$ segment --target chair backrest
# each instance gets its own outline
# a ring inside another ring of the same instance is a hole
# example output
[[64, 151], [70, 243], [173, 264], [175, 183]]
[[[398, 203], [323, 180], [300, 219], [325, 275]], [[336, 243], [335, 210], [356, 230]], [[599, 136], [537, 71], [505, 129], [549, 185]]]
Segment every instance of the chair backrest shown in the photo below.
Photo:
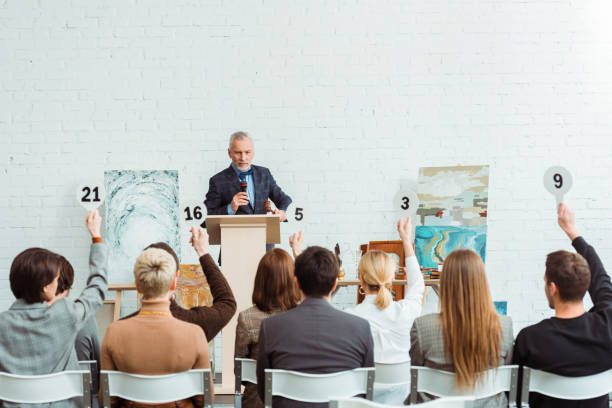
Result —
[[0, 401], [4, 401], [18, 403], [46, 403], [60, 401], [76, 397], [82, 397], [84, 407], [91, 407], [91, 402], [90, 387], [91, 375], [89, 371], [85, 370], [75, 370], [43, 375], [25, 376], [0, 372]]
[[527, 367], [523, 367], [522, 393], [521, 398], [522, 404], [527, 404], [529, 392], [537, 392], [551, 397], [569, 400], [580, 400], [594, 398], [609, 394], [612, 390], [612, 369], [598, 374], [579, 377], [566, 377]]
[[98, 366], [96, 360], [83, 360], [78, 362], [80, 369], [84, 370], [88, 370], [90, 373], [90, 382], [89, 380], [90, 395], [91, 399], [89, 403], [92, 407], [94, 404], [94, 399], [99, 390], [95, 389], [97, 384], [94, 383], [94, 378], [98, 379], [98, 371], [97, 373]]
[[349, 397], [360, 394], [366, 394], [367, 399], [372, 400], [375, 371], [374, 367], [367, 367], [327, 374], [312, 374], [276, 369], [265, 369], [265, 393], [264, 404], [266, 408], [272, 408], [272, 396], [280, 396], [294, 400], [305, 402], [326, 402], [335, 397]]
[[509, 365], [491, 369], [485, 372], [481, 382], [477, 383], [474, 389], [463, 390], [459, 389], [455, 386], [455, 373], [432, 369], [425, 367], [411, 366], [411, 372], [412, 374], [410, 404], [416, 403], [418, 392], [425, 392], [432, 395], [441, 397], [469, 396], [479, 399], [493, 396], [505, 391], [509, 392], [509, 402], [511, 406], [515, 406], [518, 387], [518, 365]]
[[212, 407], [211, 388], [211, 374], [209, 369], [194, 369], [184, 372], [171, 374], [150, 376], [150, 375], [131, 374], [117, 371], [101, 370], [101, 390], [104, 407], [110, 407], [110, 396], [117, 396], [131, 401], [151, 404], [160, 403], [167, 403], [188, 398], [197, 395], [204, 395], [204, 407]]
[[411, 370], [410, 372], [411, 365], [410, 360], [406, 362], [394, 363], [375, 363], [375, 384], [380, 384], [389, 386], [394, 385], [399, 385], [410, 384], [411, 380]]
[[235, 358], [234, 370], [235, 378], [235, 387], [234, 404], [235, 408], [239, 408], [242, 406], [241, 401], [241, 382], [246, 381], [257, 385], [256, 368], [256, 360], [252, 359]]
[[[415, 405], [420, 408], [473, 408], [475, 399], [472, 397], [444, 397], [431, 401]], [[377, 403], [360, 398], [340, 398], [336, 399], [330, 400], [328, 408], [398, 408], [394, 405], [388, 405]]]

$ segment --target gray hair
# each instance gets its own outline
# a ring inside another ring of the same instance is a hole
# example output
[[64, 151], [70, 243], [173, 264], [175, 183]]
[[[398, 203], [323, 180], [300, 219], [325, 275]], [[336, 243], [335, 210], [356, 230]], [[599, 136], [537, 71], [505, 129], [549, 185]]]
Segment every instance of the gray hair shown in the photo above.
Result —
[[231, 146], [234, 140], [238, 140], [249, 139], [253, 140], [252, 139], [248, 133], [243, 131], [236, 131], [238, 132], [234, 132], [230, 137], [229, 142], [229, 148], [231, 148]]

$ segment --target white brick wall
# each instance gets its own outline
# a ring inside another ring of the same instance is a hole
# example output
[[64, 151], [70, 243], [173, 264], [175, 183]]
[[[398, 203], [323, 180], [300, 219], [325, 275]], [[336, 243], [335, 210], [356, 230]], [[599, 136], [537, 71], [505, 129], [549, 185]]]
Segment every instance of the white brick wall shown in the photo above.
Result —
[[[599, 251], [607, 266], [612, 264], [612, 192], [610, 188], [612, 144], [612, 34], [610, 1], [361, 1], [235, 1], [141, 0], [87, 1], [0, 0], [0, 310], [13, 302], [7, 279], [11, 259], [25, 247], [44, 246], [66, 255], [76, 267], [79, 288], [85, 278], [88, 242], [83, 224], [84, 212], [74, 201], [76, 176], [100, 176], [105, 169], [179, 169], [183, 197], [204, 197], [209, 177], [227, 165], [226, 146], [228, 134], [237, 129], [249, 130], [256, 139], [256, 163], [267, 165], [298, 206], [306, 209], [304, 221], [283, 226], [284, 240], [291, 231], [304, 228], [308, 243], [349, 247], [371, 240], [396, 238], [393, 225], [399, 214], [393, 201], [401, 184], [415, 185], [419, 166], [490, 163], [491, 169], [487, 266], [494, 300], [507, 299], [516, 329], [550, 315], [542, 291], [543, 266], [546, 252], [570, 246], [555, 224], [554, 203], [540, 183], [545, 168], [556, 163], [571, 168], [576, 182], [567, 200], [577, 211], [579, 227]], [[187, 245], [182, 251], [185, 261], [196, 260]]]

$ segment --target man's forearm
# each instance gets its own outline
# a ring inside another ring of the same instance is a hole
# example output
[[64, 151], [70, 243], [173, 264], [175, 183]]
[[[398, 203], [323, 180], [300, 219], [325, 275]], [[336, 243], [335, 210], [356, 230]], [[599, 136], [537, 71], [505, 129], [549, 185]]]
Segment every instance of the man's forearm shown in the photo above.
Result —
[[585, 241], [583, 237], [579, 236], [572, 241], [572, 244], [578, 253], [584, 257], [588, 263], [591, 275], [591, 282], [589, 288], [589, 293], [596, 309], [598, 309], [612, 305], [612, 284], [608, 275], [599, 257], [594, 248]]

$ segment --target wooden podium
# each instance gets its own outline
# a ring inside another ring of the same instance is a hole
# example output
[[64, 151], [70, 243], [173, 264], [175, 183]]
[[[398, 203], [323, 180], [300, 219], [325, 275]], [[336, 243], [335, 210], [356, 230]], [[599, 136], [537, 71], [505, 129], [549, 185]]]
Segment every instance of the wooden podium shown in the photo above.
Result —
[[234, 358], [235, 336], [238, 312], [252, 306], [252, 294], [257, 266], [266, 251], [266, 244], [280, 244], [280, 219], [278, 215], [222, 215], [218, 216], [208, 216], [205, 221], [210, 244], [221, 245], [221, 270], [228, 281], [237, 302], [237, 312], [231, 320], [222, 331], [222, 386], [215, 389], [215, 393], [224, 394], [234, 394]]

